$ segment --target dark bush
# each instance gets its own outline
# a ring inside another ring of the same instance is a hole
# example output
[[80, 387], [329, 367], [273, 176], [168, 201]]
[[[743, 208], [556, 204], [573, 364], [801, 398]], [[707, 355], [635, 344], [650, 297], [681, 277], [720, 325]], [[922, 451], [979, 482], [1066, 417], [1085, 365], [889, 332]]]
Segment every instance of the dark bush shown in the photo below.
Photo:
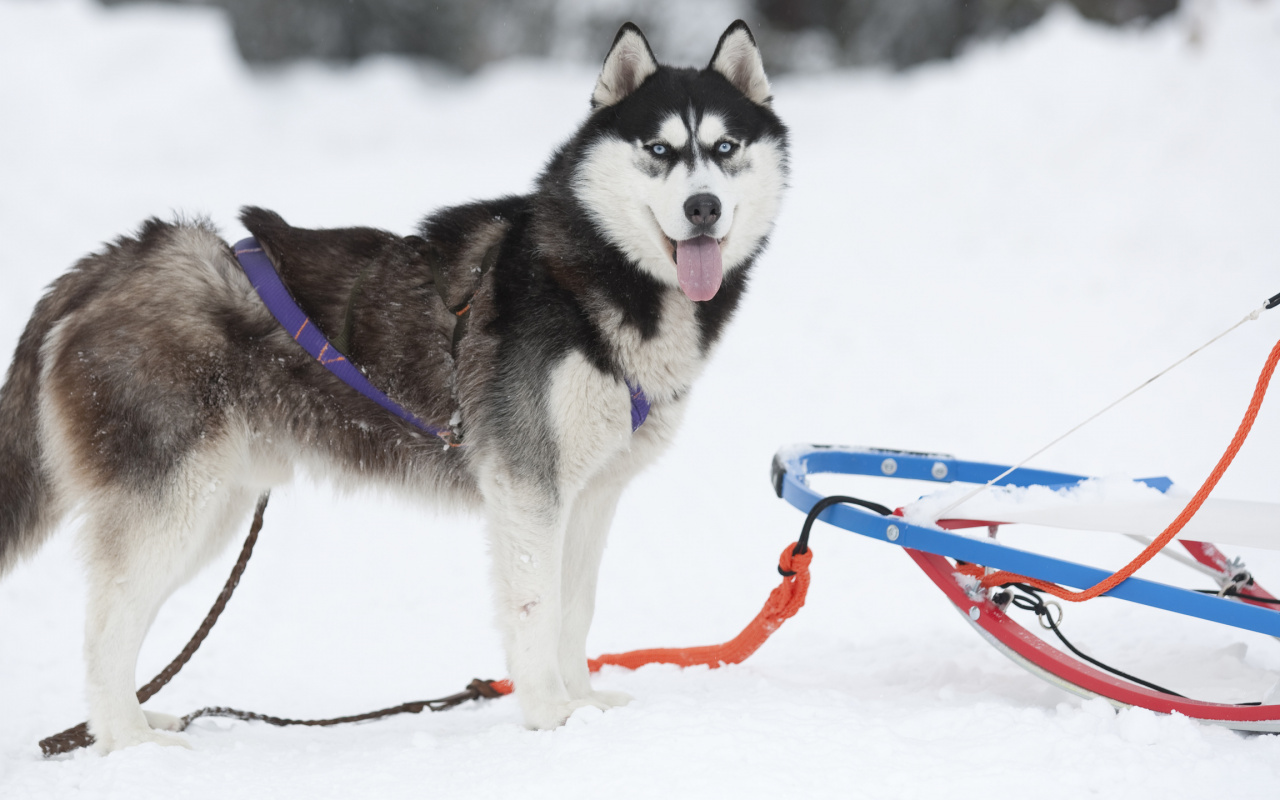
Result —
[[[571, 0], [232, 0], [166, 0], [171, 3], [216, 6], [227, 10], [241, 54], [251, 64], [269, 64], [308, 58], [350, 62], [370, 54], [393, 53], [432, 59], [469, 72], [493, 60], [515, 56], [600, 57], [616, 27], [629, 18], [646, 28], [663, 58], [678, 62], [699, 57], [684, 29], [708, 16], [716, 16], [715, 26], [727, 24], [735, 15], [747, 18], [760, 38], [773, 71], [827, 66], [884, 64], [900, 69], [924, 62], [953, 57], [971, 40], [1017, 31], [1040, 20], [1054, 0], [722, 0], [701, 6], [701, 17], [691, 16], [689, 4], [675, 0], [626, 0], [601, 4]], [[1109, 25], [1151, 21], [1178, 8], [1178, 0], [1068, 0], [1083, 16]], [[136, 0], [101, 0], [108, 6]]]

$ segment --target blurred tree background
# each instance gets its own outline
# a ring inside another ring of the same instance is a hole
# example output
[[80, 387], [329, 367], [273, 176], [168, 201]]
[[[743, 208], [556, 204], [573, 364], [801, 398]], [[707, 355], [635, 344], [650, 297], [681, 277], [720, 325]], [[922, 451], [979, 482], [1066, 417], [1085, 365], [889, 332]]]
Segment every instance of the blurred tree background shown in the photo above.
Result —
[[[708, 39], [735, 18], [747, 19], [762, 44], [771, 72], [806, 71], [852, 65], [882, 65], [898, 69], [957, 55], [969, 41], [1010, 34], [1034, 24], [1057, 2], [1067, 3], [1088, 19], [1111, 25], [1145, 24], [1176, 9], [1180, 0], [697, 0], [315, 0], [163, 0], [171, 3], [220, 7], [228, 13], [241, 55], [251, 64], [276, 64], [307, 58], [348, 63], [373, 54], [400, 54], [435, 60], [469, 73], [492, 61], [513, 57], [547, 57], [594, 61], [601, 59], [620, 23], [631, 19], [644, 29], [660, 58], [669, 63], [700, 63], [708, 59], [713, 41]], [[107, 6], [138, 0], [100, 0]]]

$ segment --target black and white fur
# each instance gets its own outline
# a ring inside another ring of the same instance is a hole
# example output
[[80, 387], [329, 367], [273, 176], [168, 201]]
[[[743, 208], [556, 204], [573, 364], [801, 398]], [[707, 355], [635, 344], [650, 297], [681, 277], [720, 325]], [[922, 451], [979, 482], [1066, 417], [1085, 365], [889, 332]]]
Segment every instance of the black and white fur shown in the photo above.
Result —
[[[39, 545], [67, 514], [80, 513], [89, 584], [85, 649], [90, 729], [103, 753], [141, 742], [184, 744], [172, 717], [142, 711], [134, 696], [137, 652], [161, 603], [232, 538], [259, 493], [289, 479], [296, 465], [343, 483], [377, 484], [484, 511], [488, 518], [497, 616], [525, 723], [534, 728], [557, 727], [579, 706], [619, 706], [630, 698], [591, 689], [585, 651], [601, 555], [617, 501], [626, 483], [672, 440], [694, 381], [745, 290], [748, 273], [772, 226], [787, 175], [786, 130], [770, 108], [770, 87], [747, 25], [737, 21], [724, 33], [706, 70], [660, 66], [638, 28], [624, 25], [605, 60], [586, 122], [552, 157], [532, 193], [442, 210], [424, 220], [418, 235], [403, 237], [370, 228], [301, 231], [267, 210], [247, 209], [241, 219], [263, 244], [301, 306], [330, 339], [343, 329], [348, 355], [382, 390], [425, 420], [456, 420], [467, 446], [447, 449], [346, 387], [302, 351], [265, 310], [223, 240], [206, 223], [153, 221], [81, 261], [49, 288], [24, 331], [0, 396], [0, 576]], [[722, 261], [698, 274], [722, 277], [717, 289], [682, 290], [676, 250], [694, 240]], [[474, 294], [466, 335], [452, 343], [455, 322], [431, 275], [449, 275], [445, 292]], [[642, 386], [653, 407], [646, 423], [632, 433], [627, 378]]]

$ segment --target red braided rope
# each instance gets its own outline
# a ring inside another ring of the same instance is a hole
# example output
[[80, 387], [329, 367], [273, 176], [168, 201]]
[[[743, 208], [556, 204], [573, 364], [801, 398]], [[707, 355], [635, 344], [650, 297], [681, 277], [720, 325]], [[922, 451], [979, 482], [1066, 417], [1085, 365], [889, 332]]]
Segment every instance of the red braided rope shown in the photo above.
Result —
[[[786, 574], [779, 585], [773, 589], [762, 609], [750, 623], [734, 638], [722, 644], [687, 648], [650, 649], [603, 655], [588, 661], [589, 669], [596, 673], [603, 665], [615, 665], [634, 670], [641, 666], [655, 663], [674, 664], [682, 667], [695, 666], [719, 667], [723, 665], [739, 663], [750, 656], [788, 619], [793, 616], [804, 604], [810, 581], [809, 566], [813, 556], [811, 548], [801, 555], [792, 555], [797, 543], [792, 543], [783, 552], [779, 560], [780, 569]], [[502, 694], [508, 694], [514, 689], [510, 679], [492, 682], [493, 689]]]
[[1250, 404], [1230, 444], [1209, 476], [1177, 518], [1130, 563], [1092, 587], [1075, 593], [1055, 584], [1005, 571], [998, 571], [983, 576], [982, 568], [975, 565], [965, 565], [959, 571], [982, 578], [981, 585], [985, 588], [1010, 583], [1026, 583], [1066, 601], [1080, 602], [1104, 594], [1131, 576], [1169, 543], [1198, 511], [1232, 462], [1248, 436], [1259, 412], [1270, 381], [1280, 359], [1280, 341], [1271, 351], [1257, 382]]

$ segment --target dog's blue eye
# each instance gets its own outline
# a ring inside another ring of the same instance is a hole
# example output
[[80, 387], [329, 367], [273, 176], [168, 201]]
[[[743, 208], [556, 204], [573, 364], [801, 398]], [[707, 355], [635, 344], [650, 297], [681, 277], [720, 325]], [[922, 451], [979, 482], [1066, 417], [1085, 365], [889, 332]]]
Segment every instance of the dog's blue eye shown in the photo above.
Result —
[[649, 150], [655, 155], [661, 156], [667, 154], [667, 147], [662, 144], [654, 144], [649, 146]]
[[735, 149], [735, 145], [733, 143], [726, 141], [722, 141], [716, 147], [718, 154], [726, 155], [730, 153]]

